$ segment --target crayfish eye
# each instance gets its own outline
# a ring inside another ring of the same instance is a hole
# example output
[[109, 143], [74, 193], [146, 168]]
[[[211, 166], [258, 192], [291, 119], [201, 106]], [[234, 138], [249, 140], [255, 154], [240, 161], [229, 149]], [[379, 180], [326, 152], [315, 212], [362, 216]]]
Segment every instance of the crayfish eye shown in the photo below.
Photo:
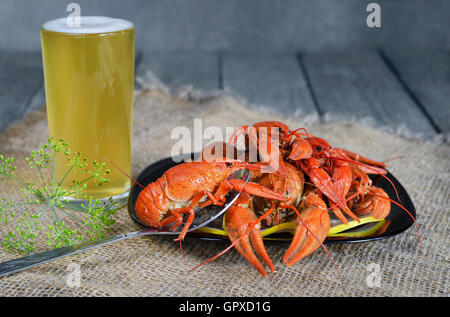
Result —
[[357, 178], [355, 179], [357, 182], [361, 182], [362, 178], [361, 180], [361, 177], [357, 176], [359, 177], [355, 177]]
[[322, 147], [321, 146], [317, 146], [316, 149], [316, 150], [320, 152], [321, 150], [322, 152]]

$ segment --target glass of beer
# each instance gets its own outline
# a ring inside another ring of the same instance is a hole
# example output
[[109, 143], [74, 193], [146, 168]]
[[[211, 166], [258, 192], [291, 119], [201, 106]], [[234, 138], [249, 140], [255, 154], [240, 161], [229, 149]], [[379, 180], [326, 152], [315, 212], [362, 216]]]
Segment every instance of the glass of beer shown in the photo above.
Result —
[[[133, 24], [126, 20], [104, 17], [81, 16], [79, 26], [69, 26], [65, 17], [44, 23], [41, 29], [41, 39], [49, 135], [57, 140], [63, 138], [74, 153], [78, 153], [87, 158], [91, 167], [93, 161], [104, 162], [110, 167], [108, 161], [112, 161], [130, 176], [131, 170], [132, 115], [134, 88], [134, 47], [135, 37]], [[99, 199], [111, 197], [121, 205], [126, 202], [131, 182], [128, 177], [112, 166], [108, 175], [109, 182], [100, 186], [89, 182], [85, 191], [88, 197]], [[54, 175], [55, 179], [63, 179], [68, 167], [66, 156], [61, 155], [55, 159]], [[61, 186], [68, 188], [73, 184], [68, 178]]]

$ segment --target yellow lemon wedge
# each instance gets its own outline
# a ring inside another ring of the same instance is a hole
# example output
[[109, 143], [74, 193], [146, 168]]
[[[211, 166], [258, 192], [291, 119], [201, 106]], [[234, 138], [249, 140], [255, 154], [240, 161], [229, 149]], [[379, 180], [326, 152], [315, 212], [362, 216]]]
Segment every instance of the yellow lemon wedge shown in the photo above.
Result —
[[336, 219], [338, 221], [336, 221], [332, 217], [331, 222], [331, 227], [329, 231], [328, 236], [331, 236], [338, 233], [366, 224], [375, 222], [379, 222], [385, 219], [377, 219], [371, 216], [366, 216], [368, 217], [364, 217], [360, 218], [360, 223], [355, 220], [350, 221], [346, 224], [343, 223]]

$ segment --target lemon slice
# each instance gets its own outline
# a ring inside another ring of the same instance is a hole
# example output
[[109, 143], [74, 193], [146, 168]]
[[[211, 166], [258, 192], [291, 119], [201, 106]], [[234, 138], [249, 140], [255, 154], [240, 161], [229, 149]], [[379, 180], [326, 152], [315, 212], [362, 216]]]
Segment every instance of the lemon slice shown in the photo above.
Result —
[[328, 233], [328, 237], [346, 237], [359, 238], [373, 235], [374, 234], [384, 225], [385, 225], [386, 221], [385, 219], [379, 219], [375, 222], [367, 223], [354, 229], [354, 230], [337, 233], [332, 234]]
[[210, 227], [202, 227], [194, 231], [197, 232], [208, 233], [221, 236], [227, 236], [227, 235], [226, 231], [221, 229]]
[[[372, 235], [386, 223], [385, 219], [377, 219], [371, 216], [368, 216], [360, 218], [360, 223], [354, 220], [350, 221], [346, 224], [344, 224], [339, 220], [333, 216], [330, 217], [331, 227], [327, 236], [330, 237], [363, 237]], [[267, 240], [291, 240], [284, 238], [271, 238], [270, 235], [281, 232], [288, 232], [293, 233], [298, 223], [294, 221], [284, 223], [260, 230], [262, 237]], [[222, 228], [208, 227], [203, 227], [196, 230], [198, 232], [206, 233], [221, 236], [227, 236], [227, 232], [224, 230], [224, 217], [222, 223]], [[356, 230], [348, 230], [354, 228]], [[372, 223], [374, 225], [368, 225]]]
[[342, 223], [340, 220], [331, 218], [331, 227], [329, 231], [328, 236], [330, 236], [350, 229], [356, 227], [369, 223], [378, 222], [385, 219], [377, 219], [371, 216], [368, 216], [360, 218], [360, 223], [355, 220], [350, 221], [346, 224]]

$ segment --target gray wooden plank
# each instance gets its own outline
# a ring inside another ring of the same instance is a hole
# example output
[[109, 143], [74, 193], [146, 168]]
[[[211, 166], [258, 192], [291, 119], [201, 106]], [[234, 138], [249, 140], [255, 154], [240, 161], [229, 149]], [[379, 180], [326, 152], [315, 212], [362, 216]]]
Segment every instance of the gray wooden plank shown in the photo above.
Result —
[[143, 52], [140, 63], [136, 71], [136, 75], [142, 77], [143, 79], [152, 81], [151, 74], [152, 74], [171, 90], [174, 92], [183, 86], [189, 85], [196, 89], [206, 90], [207, 91], [219, 88], [219, 70], [218, 55], [214, 53], [204, 52]]
[[41, 53], [39, 52], [9, 52], [1, 51], [0, 56], [0, 131], [4, 130], [11, 122], [20, 118], [26, 111], [29, 106], [31, 100], [42, 86], [43, 79]]
[[439, 131], [445, 134], [450, 133], [450, 54], [445, 51], [432, 51], [420, 52], [416, 51], [410, 52], [394, 52], [388, 51], [384, 53], [392, 63], [393, 68], [397, 71], [400, 78], [410, 90], [412, 95], [417, 99]]
[[262, 105], [268, 107], [275, 108], [283, 114], [289, 116], [301, 116], [313, 114], [317, 116], [317, 111], [313, 101], [311, 95], [307, 82], [302, 72], [295, 54], [254, 55], [242, 54], [223, 54], [223, 84], [224, 88], [246, 99], [250, 105]]
[[404, 89], [401, 84], [376, 52], [360, 52], [328, 53], [312, 53], [304, 55], [304, 60], [320, 110], [336, 119], [354, 119], [358, 120], [372, 118], [375, 125], [386, 126], [395, 129], [403, 125], [415, 133], [421, 133], [426, 137], [434, 136], [436, 132], [421, 110]]

